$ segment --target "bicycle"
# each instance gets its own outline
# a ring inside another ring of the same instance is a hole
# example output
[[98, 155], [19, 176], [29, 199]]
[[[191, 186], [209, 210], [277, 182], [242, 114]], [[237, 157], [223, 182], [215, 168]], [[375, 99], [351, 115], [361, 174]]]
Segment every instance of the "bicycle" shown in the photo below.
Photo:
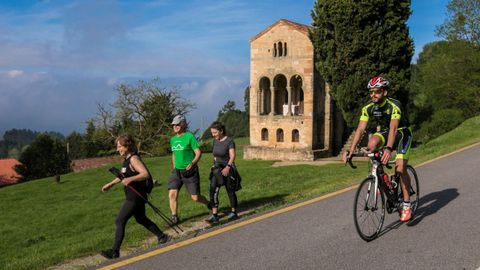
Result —
[[[370, 174], [362, 181], [357, 190], [354, 203], [354, 220], [356, 229], [360, 237], [367, 242], [373, 240], [378, 237], [383, 225], [385, 216], [385, 209], [390, 214], [396, 211], [400, 213], [403, 202], [403, 195], [400, 186], [400, 177], [396, 174], [389, 176], [383, 169], [383, 165], [380, 161], [384, 150], [378, 150], [373, 152], [363, 149], [359, 150], [370, 159]], [[410, 198], [412, 213], [412, 221], [419, 204], [419, 183], [417, 174], [413, 166], [407, 165], [406, 171], [410, 177]], [[351, 158], [347, 161], [353, 169], [357, 168], [352, 162]], [[386, 165], [387, 168], [391, 169], [390, 163], [394, 165], [395, 161], [389, 161]]]

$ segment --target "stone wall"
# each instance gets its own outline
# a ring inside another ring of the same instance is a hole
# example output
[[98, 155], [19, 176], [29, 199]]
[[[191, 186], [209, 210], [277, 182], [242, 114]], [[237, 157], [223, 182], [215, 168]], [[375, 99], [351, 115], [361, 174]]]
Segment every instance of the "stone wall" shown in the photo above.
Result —
[[79, 159], [72, 161], [72, 168], [74, 172], [78, 172], [83, 170], [105, 166], [105, 165], [114, 163], [119, 164], [123, 161], [122, 157], [118, 156], [110, 156], [106, 157], [100, 157], [83, 159]]
[[276, 148], [262, 147], [246, 145], [244, 148], [244, 159], [251, 160], [259, 159], [266, 160], [271, 160], [294, 161], [312, 161], [316, 159], [330, 156], [327, 150], [319, 150], [299, 149], [295, 148], [287, 149]]

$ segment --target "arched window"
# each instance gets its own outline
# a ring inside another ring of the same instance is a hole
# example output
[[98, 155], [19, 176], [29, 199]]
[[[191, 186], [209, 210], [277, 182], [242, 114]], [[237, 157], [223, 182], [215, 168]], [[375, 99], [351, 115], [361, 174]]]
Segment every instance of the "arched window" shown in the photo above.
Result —
[[284, 133], [282, 129], [277, 129], [276, 136], [277, 142], [284, 142]]
[[260, 96], [259, 106], [258, 110], [261, 115], [266, 115], [270, 113], [271, 111], [271, 97], [270, 84], [270, 80], [266, 77], [262, 77], [260, 80], [259, 84]]
[[292, 130], [292, 142], [299, 142], [299, 131], [297, 129], [293, 129], [295, 130]]
[[304, 113], [304, 97], [303, 84], [302, 77], [298, 74], [291, 77], [290, 80], [292, 105], [292, 109], [293, 115], [303, 115]]
[[264, 141], [268, 141], [268, 129], [264, 128], [261, 130], [261, 140]]
[[273, 80], [274, 91], [273, 96], [274, 94], [274, 108], [272, 108], [274, 113], [272, 114], [277, 115], [287, 115], [285, 114], [284, 113], [284, 105], [288, 104], [288, 93], [286, 88], [287, 86], [287, 78], [282, 74], [278, 74]]
[[273, 50], [273, 57], [278, 57], [287, 56], [287, 44], [288, 43], [279, 41], [279, 42], [274, 43]]

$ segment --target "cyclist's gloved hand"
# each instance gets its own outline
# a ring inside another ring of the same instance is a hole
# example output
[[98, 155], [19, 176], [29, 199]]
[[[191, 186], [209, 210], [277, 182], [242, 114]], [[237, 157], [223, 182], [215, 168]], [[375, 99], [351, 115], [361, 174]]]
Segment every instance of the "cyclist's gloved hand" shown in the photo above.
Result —
[[352, 157], [353, 152], [349, 151], [345, 151], [343, 154], [342, 158], [344, 163], [347, 163]]
[[381, 160], [382, 164], [387, 164], [391, 157], [391, 153], [392, 149], [389, 147], [385, 147], [383, 153]]

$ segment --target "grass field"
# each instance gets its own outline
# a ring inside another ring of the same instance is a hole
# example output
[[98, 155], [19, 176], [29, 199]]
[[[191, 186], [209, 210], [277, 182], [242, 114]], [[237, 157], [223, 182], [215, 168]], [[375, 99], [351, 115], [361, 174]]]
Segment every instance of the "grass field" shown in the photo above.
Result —
[[[118, 185], [104, 195], [100, 191], [101, 186], [112, 178], [105, 167], [64, 175], [59, 185], [51, 178], [46, 178], [0, 189], [1, 202], [0, 207], [0, 269], [43, 269], [70, 259], [98, 253], [100, 249], [110, 248], [114, 234], [114, 220], [124, 198], [122, 187]], [[313, 197], [358, 183], [366, 173], [366, 164], [359, 163], [359, 169], [353, 170], [346, 166], [337, 164], [321, 166], [300, 165], [285, 167], [271, 167], [273, 161], [246, 161], [242, 159], [242, 152], [238, 151], [237, 164], [243, 179], [243, 188], [238, 194], [240, 211], [252, 209], [259, 212], [286, 204]], [[466, 121], [454, 131], [447, 133], [423, 146], [412, 150], [412, 163], [416, 164], [480, 141], [480, 116]], [[161, 186], [154, 189], [152, 193], [152, 202], [165, 212], [169, 213], [168, 207], [166, 183], [169, 173], [170, 157], [144, 159], [155, 179], [160, 180]], [[192, 202], [183, 188], [179, 197], [179, 214], [184, 223], [205, 218], [209, 214], [204, 206]], [[151, 234], [131, 220], [127, 226], [125, 242], [122, 247], [134, 247]], [[204, 195], [208, 195], [207, 178], [212, 160], [211, 154], [204, 154], [200, 163], [201, 175], [201, 188]], [[228, 199], [224, 191], [221, 191], [220, 202], [222, 207], [228, 208]], [[165, 228], [163, 223], [148, 208], [148, 214], [158, 224]], [[237, 139], [238, 150], [244, 144], [248, 143], [248, 139]]]

